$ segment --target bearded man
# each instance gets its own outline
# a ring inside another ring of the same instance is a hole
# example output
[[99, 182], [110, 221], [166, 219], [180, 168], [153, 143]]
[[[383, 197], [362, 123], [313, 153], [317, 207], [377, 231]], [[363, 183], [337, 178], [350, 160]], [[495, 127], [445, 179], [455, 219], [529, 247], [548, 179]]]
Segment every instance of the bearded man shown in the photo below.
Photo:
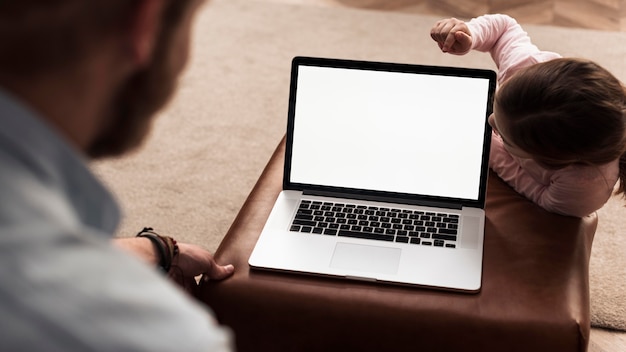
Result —
[[201, 274], [208, 279], [223, 279], [232, 274], [234, 267], [217, 265], [210, 253], [195, 245], [179, 243], [150, 229], [141, 230], [138, 237], [114, 239], [113, 235], [120, 221], [120, 210], [111, 195], [90, 171], [87, 164], [89, 159], [120, 155], [138, 146], [147, 134], [156, 112], [164, 106], [176, 87], [177, 78], [187, 62], [192, 22], [204, 0], [0, 0], [0, 263], [0, 346], [7, 351], [65, 351], [88, 350], [117, 351], [219, 351], [232, 349], [232, 338], [228, 330], [218, 325], [209, 311], [151, 266], [159, 266], [167, 272], [175, 266], [179, 280], [188, 281]]

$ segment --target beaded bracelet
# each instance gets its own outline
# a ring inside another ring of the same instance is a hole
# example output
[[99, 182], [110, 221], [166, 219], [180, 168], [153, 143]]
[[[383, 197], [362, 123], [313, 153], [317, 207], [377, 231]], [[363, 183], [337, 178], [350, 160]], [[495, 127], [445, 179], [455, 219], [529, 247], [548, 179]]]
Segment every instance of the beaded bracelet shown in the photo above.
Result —
[[154, 244], [157, 249], [159, 256], [159, 262], [158, 266], [165, 272], [168, 273], [171, 268], [173, 260], [179, 253], [179, 248], [176, 241], [172, 237], [166, 236], [162, 236], [157, 233], [150, 227], [144, 227], [135, 237], [143, 237], [147, 238]]

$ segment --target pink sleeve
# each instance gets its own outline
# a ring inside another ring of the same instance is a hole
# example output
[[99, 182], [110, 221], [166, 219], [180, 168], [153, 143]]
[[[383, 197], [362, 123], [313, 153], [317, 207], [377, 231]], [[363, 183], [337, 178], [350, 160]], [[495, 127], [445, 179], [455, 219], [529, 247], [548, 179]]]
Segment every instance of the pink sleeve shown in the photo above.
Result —
[[550, 60], [561, 57], [559, 54], [551, 52], [539, 50], [531, 41], [529, 36], [515, 20], [509, 16], [500, 14], [486, 15], [475, 18], [467, 23], [472, 35], [472, 49], [485, 52], [490, 52], [492, 58], [498, 68], [498, 83], [502, 83], [518, 70], [536, 63]]
[[557, 170], [546, 170], [530, 159], [521, 159], [511, 156], [504, 148], [501, 138], [492, 133], [492, 139], [490, 159], [490, 166], [499, 176], [519, 193], [548, 211], [564, 215], [583, 217], [601, 208], [607, 201], [612, 193], [617, 180], [618, 170], [618, 160], [602, 166], [572, 166]]

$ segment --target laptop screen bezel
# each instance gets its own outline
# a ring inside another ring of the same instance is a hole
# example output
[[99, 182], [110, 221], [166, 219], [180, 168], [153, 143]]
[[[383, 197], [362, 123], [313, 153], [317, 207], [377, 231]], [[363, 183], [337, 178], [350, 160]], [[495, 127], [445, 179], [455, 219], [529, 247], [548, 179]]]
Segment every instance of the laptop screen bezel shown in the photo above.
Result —
[[[484, 208], [486, 195], [486, 189], [488, 174], [488, 163], [492, 129], [487, 120], [492, 111], [496, 85], [496, 74], [493, 70], [470, 68], [409, 64], [314, 57], [297, 56], [292, 59], [287, 128], [283, 184], [283, 190], [296, 190], [311, 194], [386, 202], [445, 207], [465, 207]], [[398, 72], [452, 76], [485, 78], [489, 80], [489, 88], [485, 122], [482, 159], [480, 169], [479, 190], [477, 199], [454, 198], [381, 191], [377, 191], [291, 182], [292, 151], [295, 120], [297, 89], [299, 68], [303, 66], [339, 68], [366, 70]]]

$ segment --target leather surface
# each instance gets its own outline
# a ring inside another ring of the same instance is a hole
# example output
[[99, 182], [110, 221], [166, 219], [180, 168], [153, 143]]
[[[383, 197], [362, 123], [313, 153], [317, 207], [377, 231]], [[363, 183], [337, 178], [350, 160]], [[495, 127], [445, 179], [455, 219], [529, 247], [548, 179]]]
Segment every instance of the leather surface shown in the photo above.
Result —
[[217, 262], [235, 264], [235, 276], [224, 281], [205, 284], [199, 289], [198, 298], [210, 306], [220, 321], [234, 330], [238, 351], [420, 351], [586, 351], [590, 332], [588, 270], [591, 245], [597, 222], [596, 214], [582, 219], [548, 213], [516, 193], [494, 174], [490, 174], [487, 197], [482, 290], [476, 294], [447, 292], [424, 288], [404, 287], [282, 273], [251, 271], [247, 261], [282, 185], [284, 140], [279, 145], [260, 178], [216, 253]]

